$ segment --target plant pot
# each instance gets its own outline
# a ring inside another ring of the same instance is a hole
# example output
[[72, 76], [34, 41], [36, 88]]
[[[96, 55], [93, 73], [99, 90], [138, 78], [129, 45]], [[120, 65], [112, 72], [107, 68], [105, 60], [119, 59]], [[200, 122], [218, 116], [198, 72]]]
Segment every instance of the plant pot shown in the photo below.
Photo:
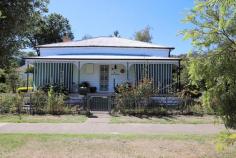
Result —
[[79, 94], [84, 95], [86, 95], [89, 91], [88, 87], [80, 87], [79, 90]]

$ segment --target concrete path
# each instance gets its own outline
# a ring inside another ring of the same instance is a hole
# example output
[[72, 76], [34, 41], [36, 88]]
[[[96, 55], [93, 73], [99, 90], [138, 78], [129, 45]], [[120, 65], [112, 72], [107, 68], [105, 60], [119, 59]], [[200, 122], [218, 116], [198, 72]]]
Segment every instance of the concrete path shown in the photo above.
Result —
[[0, 133], [64, 133], [77, 134], [75, 133], [82, 134], [88, 134], [111, 133], [131, 133], [144, 134], [173, 133], [177, 133], [182, 134], [180, 133], [193, 134], [213, 134], [218, 133], [221, 131], [225, 130], [224, 126], [222, 125], [197, 125], [175, 124], [110, 124], [100, 123], [98, 124], [86, 123], [79, 124], [73, 123], [55, 124], [43, 123], [11, 123], [0, 126]]
[[192, 124], [109, 124], [110, 118], [109, 114], [103, 113], [95, 113], [94, 117], [90, 118], [84, 123], [59, 123], [61, 124], [53, 123], [8, 123], [0, 124], [0, 133], [59, 133], [82, 134], [95, 134], [108, 133], [112, 134], [125, 133], [148, 134], [163, 134], [167, 133], [192, 134], [215, 134], [225, 130], [224, 125], [202, 124], [196, 124], [198, 125]]

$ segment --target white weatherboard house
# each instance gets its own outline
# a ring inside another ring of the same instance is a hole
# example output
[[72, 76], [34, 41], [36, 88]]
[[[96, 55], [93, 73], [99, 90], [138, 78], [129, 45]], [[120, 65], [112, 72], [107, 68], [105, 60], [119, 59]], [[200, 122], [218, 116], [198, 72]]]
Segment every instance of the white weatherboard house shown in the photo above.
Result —
[[160, 94], [164, 94], [169, 93], [171, 86], [175, 80], [178, 81], [179, 79], [178, 75], [173, 75], [173, 72], [179, 72], [178, 69], [180, 63], [180, 59], [171, 57], [170, 54], [174, 47], [163, 46], [150, 43], [142, 42], [123, 38], [111, 37], [100, 37], [78, 41], [71, 41], [51, 44], [41, 45], [38, 46], [41, 56], [25, 58], [28, 64], [33, 64], [35, 68], [33, 77], [34, 79], [34, 88], [36, 89], [42, 87], [47, 84], [61, 84], [65, 87], [72, 93], [79, 93], [79, 84], [85, 81], [89, 83], [91, 87], [96, 87], [98, 93], [106, 93], [114, 92], [114, 87], [125, 82], [129, 82], [134, 86], [141, 82], [144, 77], [144, 74], [148, 74], [148, 77], [152, 79], [153, 83], [153, 88], [159, 89]]

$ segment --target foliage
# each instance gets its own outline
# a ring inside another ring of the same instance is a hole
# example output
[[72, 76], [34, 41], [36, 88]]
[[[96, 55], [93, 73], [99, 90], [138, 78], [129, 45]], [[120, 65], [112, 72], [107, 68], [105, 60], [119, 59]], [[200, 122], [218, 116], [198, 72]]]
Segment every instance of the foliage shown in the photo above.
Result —
[[0, 93], [6, 93], [10, 91], [10, 87], [5, 83], [0, 83]]
[[12, 68], [13, 69], [9, 69], [7, 75], [6, 82], [10, 87], [12, 92], [15, 93], [16, 93], [17, 86], [19, 85], [19, 76], [17, 72], [16, 73], [16, 69]]
[[21, 112], [23, 100], [22, 96], [21, 96], [17, 94], [16, 95], [12, 94], [2, 94], [0, 97], [0, 113], [16, 113], [20, 114]]
[[6, 17], [2, 15], [2, 11], [0, 9], [0, 19], [6, 18]]
[[50, 90], [51, 87], [53, 90], [53, 92], [60, 94], [59, 93], [61, 94], [68, 95], [69, 93], [68, 89], [62, 85], [58, 84], [51, 84], [53, 85], [48, 84], [46, 85], [45, 85], [39, 89], [43, 90], [45, 93], [48, 93]]
[[1, 95], [0, 98], [0, 112], [3, 113], [13, 113], [15, 111], [14, 102], [15, 96], [13, 95]]
[[6, 74], [4, 69], [0, 69], [0, 83], [5, 83], [6, 79]]
[[16, 94], [15, 100], [14, 104], [15, 103], [14, 105], [16, 109], [16, 113], [18, 114], [20, 121], [21, 119], [21, 115], [23, 108], [23, 102], [24, 104], [23, 100], [23, 96], [19, 94]]
[[57, 114], [55, 115], [63, 114], [65, 105], [64, 104], [64, 95], [62, 94], [56, 94], [53, 90], [53, 88], [50, 88], [49, 92], [48, 90], [48, 97], [47, 104], [49, 111], [50, 114]]
[[34, 109], [34, 113], [39, 114], [46, 114], [48, 112], [47, 105], [47, 95], [42, 91], [37, 91], [33, 93], [32, 94], [31, 99], [31, 103], [35, 110]]
[[120, 37], [119, 31], [117, 30], [116, 31], [115, 30], [113, 34], [114, 36], [115, 37]]
[[229, 146], [233, 145], [236, 141], [236, 133], [220, 133], [218, 137], [216, 149], [218, 150], [216, 151], [220, 151], [220, 152], [224, 150]]
[[28, 68], [27, 66], [25, 73], [34, 73], [34, 67], [33, 66], [29, 66]]
[[135, 40], [144, 42], [148, 42], [151, 43], [152, 41], [152, 37], [150, 31], [151, 28], [148, 26], [147, 25], [144, 29], [139, 31], [135, 33], [135, 38], [134, 36]]
[[35, 25], [31, 32], [29, 32], [28, 37], [28, 38], [30, 42], [30, 47], [31, 47], [35, 48], [39, 56], [39, 52], [36, 46], [39, 45], [45, 44], [52, 43], [62, 42], [64, 36], [68, 36], [69, 39], [74, 39], [73, 32], [72, 34], [70, 23], [69, 25], [69, 20], [61, 15], [56, 13], [53, 13], [43, 17], [39, 17], [35, 18]]
[[191, 23], [194, 27], [193, 29], [187, 29], [183, 31], [185, 39], [191, 39], [194, 46], [195, 52], [198, 52], [198, 56], [192, 56], [190, 60], [189, 71], [191, 82], [203, 91], [202, 101], [205, 106], [212, 107], [217, 114], [223, 118], [226, 127], [232, 128], [236, 128], [236, 65], [236, 16], [236, 1], [229, 0], [226, 4], [225, 1], [217, 0], [206, 1], [202, 0], [197, 0], [195, 6], [189, 13], [183, 21], [187, 23]]
[[34, 18], [32, 18], [37, 16], [37, 17], [41, 16], [41, 14], [47, 11], [47, 8], [48, 0], [35, 0], [33, 4], [31, 0], [19, 0], [15, 1], [9, 0], [2, 0], [0, 3], [0, 9], [3, 16], [4, 14], [4, 18], [1, 19], [0, 24], [0, 29], [1, 27], [0, 34], [0, 57], [1, 55], [0, 62], [0, 68], [6, 67], [11, 61], [18, 53], [18, 50], [24, 48], [27, 42], [25, 37], [26, 37], [27, 32], [32, 29], [32, 23], [34, 22]]
[[137, 87], [130, 87], [127, 83], [119, 85], [117, 90], [119, 93], [117, 94], [115, 99], [116, 103], [115, 111], [119, 111], [125, 113], [127, 113], [127, 110], [131, 110], [144, 111], [144, 109], [148, 107], [148, 104], [150, 104], [150, 97], [155, 93], [152, 87], [152, 82], [148, 79], [143, 79], [143, 81], [139, 83]]

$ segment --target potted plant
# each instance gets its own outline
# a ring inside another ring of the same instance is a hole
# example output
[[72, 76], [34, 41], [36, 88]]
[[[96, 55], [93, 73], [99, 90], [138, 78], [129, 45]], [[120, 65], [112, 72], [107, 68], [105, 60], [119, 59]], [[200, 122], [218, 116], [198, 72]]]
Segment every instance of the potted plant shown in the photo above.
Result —
[[89, 89], [90, 85], [89, 82], [85, 81], [79, 84], [79, 94], [84, 95], [85, 95], [91, 90]]

